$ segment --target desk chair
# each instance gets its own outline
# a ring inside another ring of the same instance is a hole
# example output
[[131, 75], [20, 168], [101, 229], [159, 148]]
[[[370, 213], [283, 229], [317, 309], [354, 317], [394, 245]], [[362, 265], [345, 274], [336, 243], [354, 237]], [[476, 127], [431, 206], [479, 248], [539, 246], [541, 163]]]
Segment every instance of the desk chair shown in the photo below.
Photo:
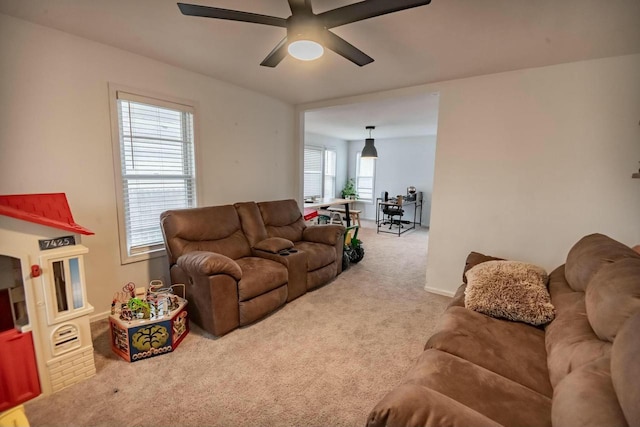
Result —
[[[389, 229], [392, 229], [393, 225], [398, 225], [398, 227], [403, 228], [402, 223], [400, 218], [404, 215], [404, 211], [400, 205], [383, 205], [383, 214], [388, 217], [383, 221], [383, 225], [386, 224], [390, 224]], [[385, 191], [382, 198], [385, 202], [389, 200], [388, 196], [388, 192]], [[393, 217], [398, 215], [399, 219], [394, 220]]]

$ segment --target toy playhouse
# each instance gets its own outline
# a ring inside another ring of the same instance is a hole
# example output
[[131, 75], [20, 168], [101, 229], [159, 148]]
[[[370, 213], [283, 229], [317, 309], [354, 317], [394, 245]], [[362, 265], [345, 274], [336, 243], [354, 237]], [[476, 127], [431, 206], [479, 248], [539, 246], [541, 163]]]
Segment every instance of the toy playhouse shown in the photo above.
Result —
[[89, 320], [89, 316], [95, 309], [87, 302], [83, 257], [89, 250], [81, 244], [81, 235], [95, 234], [74, 222], [64, 193], [0, 196], [0, 412], [42, 394], [50, 394], [96, 374]]

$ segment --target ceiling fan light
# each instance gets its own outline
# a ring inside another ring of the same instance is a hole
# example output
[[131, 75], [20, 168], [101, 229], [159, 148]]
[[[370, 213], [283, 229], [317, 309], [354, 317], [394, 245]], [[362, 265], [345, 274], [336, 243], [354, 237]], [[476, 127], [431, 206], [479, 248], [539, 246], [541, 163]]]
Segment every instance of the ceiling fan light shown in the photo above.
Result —
[[295, 58], [300, 60], [307, 61], [311, 61], [319, 58], [323, 55], [324, 51], [323, 46], [316, 42], [311, 40], [297, 40], [289, 44], [288, 49], [289, 54]]

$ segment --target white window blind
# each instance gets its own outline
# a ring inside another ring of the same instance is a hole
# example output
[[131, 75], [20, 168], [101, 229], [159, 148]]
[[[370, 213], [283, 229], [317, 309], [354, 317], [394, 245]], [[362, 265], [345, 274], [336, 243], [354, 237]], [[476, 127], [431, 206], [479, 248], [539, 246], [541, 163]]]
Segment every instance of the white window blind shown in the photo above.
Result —
[[336, 160], [337, 158], [336, 151], [332, 150], [325, 150], [325, 156], [324, 179], [324, 190], [323, 195], [327, 198], [335, 198], [336, 167]]
[[304, 198], [309, 198], [315, 196], [319, 196], [323, 195], [323, 150], [315, 148], [304, 148]]
[[192, 107], [121, 92], [117, 92], [117, 105], [121, 168], [122, 204], [127, 253], [128, 257], [164, 249], [163, 239], [159, 221], [160, 214], [165, 210], [196, 207], [196, 190], [194, 148], [193, 113]]
[[356, 183], [358, 199], [364, 201], [373, 201], [374, 188], [375, 160], [374, 158], [361, 158], [361, 153], [357, 152], [357, 174]]

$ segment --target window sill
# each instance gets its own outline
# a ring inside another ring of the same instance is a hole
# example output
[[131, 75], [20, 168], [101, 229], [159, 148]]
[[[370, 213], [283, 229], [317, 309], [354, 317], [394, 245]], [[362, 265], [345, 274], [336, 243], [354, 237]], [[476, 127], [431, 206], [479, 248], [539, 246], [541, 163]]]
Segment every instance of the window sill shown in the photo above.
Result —
[[145, 261], [152, 259], [166, 256], [166, 252], [164, 248], [160, 249], [151, 250], [146, 252], [142, 252], [130, 255], [121, 253], [121, 265], [131, 264], [133, 263]]
[[372, 200], [363, 200], [359, 199], [354, 201], [357, 203], [360, 203], [368, 205], [373, 205], [374, 203], [374, 201]]

